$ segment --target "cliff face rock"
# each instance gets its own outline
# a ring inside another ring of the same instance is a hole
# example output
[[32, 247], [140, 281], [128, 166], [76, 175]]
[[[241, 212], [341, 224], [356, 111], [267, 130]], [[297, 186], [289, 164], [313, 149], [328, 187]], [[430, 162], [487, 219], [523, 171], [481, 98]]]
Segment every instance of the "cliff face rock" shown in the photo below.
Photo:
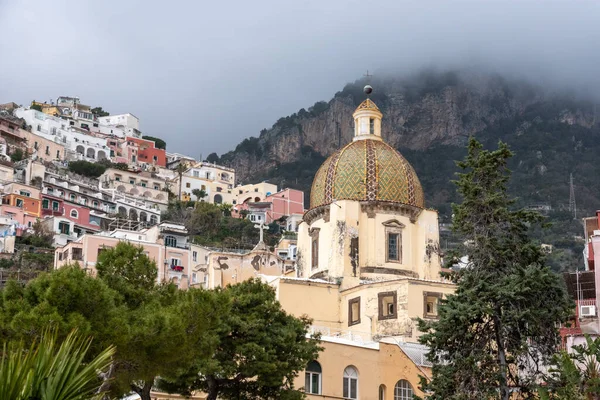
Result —
[[[386, 78], [371, 83], [375, 90], [372, 98], [383, 112], [382, 135], [394, 147], [415, 150], [424, 150], [436, 145], [462, 146], [470, 135], [477, 135], [502, 121], [522, 119], [531, 107], [549, 103], [545, 117], [571, 125], [579, 125], [589, 128], [596, 124], [594, 108], [580, 109], [569, 102], [557, 105], [553, 103], [555, 97], [541, 89], [521, 82], [512, 82], [495, 75], [460, 72], [437, 73], [425, 72], [408, 78]], [[236, 169], [239, 182], [247, 182], [283, 164], [298, 162], [309, 152], [318, 153], [324, 158], [353, 139], [353, 123], [352, 114], [357, 106], [364, 98], [362, 91], [365, 81], [359, 81], [348, 85], [330, 101], [317, 103], [312, 107], [279, 120], [270, 129], [262, 131], [260, 137], [247, 139], [233, 151], [222, 155], [220, 162]], [[525, 132], [533, 122], [523, 120], [516, 129]]]

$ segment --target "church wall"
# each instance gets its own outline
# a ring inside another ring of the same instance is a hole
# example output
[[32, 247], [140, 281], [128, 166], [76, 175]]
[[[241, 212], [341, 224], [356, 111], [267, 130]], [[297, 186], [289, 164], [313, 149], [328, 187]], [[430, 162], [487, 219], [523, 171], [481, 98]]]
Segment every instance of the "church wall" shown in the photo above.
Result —
[[[359, 346], [343, 343], [338, 343], [324, 339], [321, 344], [324, 348], [317, 359], [322, 369], [322, 395], [307, 395], [307, 399], [343, 399], [343, 377], [344, 369], [348, 366], [353, 366], [358, 372], [358, 399], [378, 399], [379, 385], [385, 385], [385, 400], [394, 400], [394, 387], [399, 380], [403, 379], [409, 381], [415, 394], [423, 397], [423, 393], [419, 389], [419, 375], [424, 375], [425, 371], [416, 366], [396, 344], [381, 342], [373, 347], [367, 346]], [[296, 389], [305, 387], [304, 374], [300, 373], [294, 382]]]
[[319, 283], [307, 281], [280, 279], [278, 287], [278, 299], [285, 311], [297, 317], [304, 315], [310, 316], [313, 320], [313, 325], [320, 327], [331, 328], [336, 330], [340, 328], [339, 307], [340, 302], [339, 287], [335, 284]]
[[[423, 210], [415, 223], [411, 222], [409, 217], [393, 212], [378, 212], [370, 219], [366, 212], [361, 213], [360, 225], [359, 256], [359, 263], [361, 267], [361, 276], [369, 278], [385, 277], [387, 279], [393, 278], [394, 274], [385, 274], [382, 269], [374, 272], [370, 267], [382, 268], [406, 271], [405, 275], [427, 279], [439, 279], [440, 264], [437, 251], [427, 250], [428, 246], [437, 249], [439, 242], [439, 237], [437, 215], [435, 211]], [[390, 261], [386, 260], [387, 256], [387, 229], [392, 229], [401, 232], [402, 242], [401, 248], [402, 262]], [[402, 224], [404, 228], [397, 228], [397, 223]]]
[[[381, 337], [390, 336], [402, 336], [408, 341], [415, 342], [420, 334], [417, 329], [416, 318], [425, 318], [425, 292], [430, 296], [444, 296], [454, 291], [454, 285], [444, 282], [430, 282], [405, 278], [398, 280], [382, 281], [370, 284], [365, 284], [340, 292], [340, 309], [341, 329], [361, 333], [367, 333]], [[350, 309], [352, 301], [359, 298], [360, 310], [359, 322], [354, 324], [350, 323]], [[384, 304], [383, 296], [394, 299], [395, 317], [387, 317], [383, 315]]]
[[253, 279], [259, 274], [274, 276], [280, 276], [283, 272], [283, 260], [271, 253], [262, 251], [252, 252], [245, 254], [212, 251], [200, 246], [193, 246], [193, 251], [197, 251], [197, 262], [195, 263], [196, 281], [199, 283], [204, 282], [206, 273], [208, 276], [208, 288], [214, 288], [242, 282], [249, 279]]

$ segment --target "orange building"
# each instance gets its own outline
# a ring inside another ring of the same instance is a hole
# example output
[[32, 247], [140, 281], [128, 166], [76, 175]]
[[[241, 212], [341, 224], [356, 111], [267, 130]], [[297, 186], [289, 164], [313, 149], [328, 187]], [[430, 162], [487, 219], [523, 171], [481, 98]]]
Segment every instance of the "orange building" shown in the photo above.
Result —
[[4, 186], [4, 194], [2, 198], [2, 204], [16, 207], [22, 209], [27, 217], [28, 216], [37, 218], [41, 217], [41, 210], [40, 189], [35, 187], [14, 182]]
[[156, 166], [166, 167], [166, 153], [164, 149], [159, 149], [155, 147], [155, 143], [152, 141], [128, 136], [126, 137], [127, 145], [137, 147], [137, 160], [131, 160], [129, 161], [140, 163], [146, 163], [150, 165], [158, 165]]

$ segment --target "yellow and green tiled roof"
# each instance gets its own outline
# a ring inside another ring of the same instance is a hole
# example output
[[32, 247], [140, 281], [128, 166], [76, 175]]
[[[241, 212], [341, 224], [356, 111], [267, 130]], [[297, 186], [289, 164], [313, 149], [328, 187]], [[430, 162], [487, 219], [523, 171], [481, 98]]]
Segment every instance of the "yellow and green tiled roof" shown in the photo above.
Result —
[[310, 204], [311, 208], [329, 204], [337, 200], [376, 201], [383, 201], [401, 203], [424, 208], [424, 197], [422, 188], [415, 171], [402, 155], [383, 141], [366, 139], [352, 142], [330, 156], [316, 173], [311, 190]]

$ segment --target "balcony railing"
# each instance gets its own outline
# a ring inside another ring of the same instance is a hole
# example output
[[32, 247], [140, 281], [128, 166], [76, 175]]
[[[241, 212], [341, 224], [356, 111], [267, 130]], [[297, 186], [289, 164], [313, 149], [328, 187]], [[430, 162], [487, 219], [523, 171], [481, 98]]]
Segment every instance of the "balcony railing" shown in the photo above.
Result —
[[374, 341], [371, 333], [367, 332], [361, 332], [349, 330], [344, 330], [336, 328], [317, 326], [312, 325], [310, 329], [310, 333], [313, 334], [320, 333], [324, 337], [328, 337], [344, 339], [360, 343], [371, 343]]
[[57, 209], [42, 209], [42, 216], [62, 216], [64, 213], [64, 209], [65, 208], [61, 207]]
[[171, 270], [179, 272], [182, 272], [184, 269], [184, 267], [180, 265], [171, 265]]

